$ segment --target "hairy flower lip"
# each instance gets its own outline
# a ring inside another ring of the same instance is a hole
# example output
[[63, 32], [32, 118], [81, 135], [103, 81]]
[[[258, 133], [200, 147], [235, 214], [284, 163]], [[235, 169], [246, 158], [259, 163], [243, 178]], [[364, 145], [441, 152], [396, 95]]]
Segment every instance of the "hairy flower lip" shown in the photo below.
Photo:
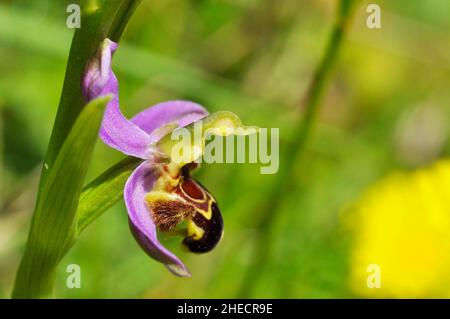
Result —
[[187, 222], [187, 232], [184, 236], [183, 244], [187, 247], [189, 251], [196, 253], [205, 253], [211, 251], [218, 243], [221, 240], [223, 232], [223, 222], [219, 208], [215, 199], [206, 188], [190, 176], [190, 172], [197, 167], [197, 163], [189, 163], [179, 169], [177, 175], [172, 175], [166, 164], [159, 168], [162, 173], [157, 185], [146, 196], [146, 201], [152, 212], [154, 222], [158, 229], [164, 232], [170, 231], [174, 231], [175, 227], [183, 221]]

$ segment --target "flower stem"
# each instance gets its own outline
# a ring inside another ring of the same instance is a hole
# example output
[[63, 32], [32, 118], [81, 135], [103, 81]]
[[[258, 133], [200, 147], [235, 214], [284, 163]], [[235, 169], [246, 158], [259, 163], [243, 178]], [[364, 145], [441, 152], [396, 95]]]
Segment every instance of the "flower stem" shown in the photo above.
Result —
[[86, 105], [80, 87], [81, 77], [87, 61], [96, 51], [101, 41], [108, 37], [117, 41], [125, 27], [128, 20], [140, 0], [98, 0], [93, 7], [93, 1], [81, 1], [82, 14], [81, 19], [81, 28], [75, 32], [72, 42], [60, 101], [40, 181], [36, 205], [24, 254], [17, 273], [12, 298], [37, 298], [50, 297], [52, 293], [55, 268], [76, 239], [76, 211], [86, 172], [89, 164], [105, 104], [108, 99], [100, 99]]
[[51, 169], [54, 161], [72, 126], [85, 104], [85, 100], [81, 91], [81, 77], [87, 62], [89, 58], [95, 54], [100, 44], [106, 37], [117, 43], [130, 17], [141, 0], [107, 0], [99, 1], [94, 8], [89, 3], [90, 1], [86, 0], [82, 6], [83, 12], [81, 19], [81, 28], [76, 31], [72, 40], [65, 76], [64, 83], [56, 117], [49, 144], [45, 161], [50, 170], [43, 170], [41, 184]]
[[321, 99], [331, 74], [344, 37], [348, 28], [351, 15], [353, 0], [341, 0], [337, 14], [335, 23], [329, 38], [324, 56], [322, 58], [315, 72], [303, 104], [305, 108], [304, 116], [299, 118], [295, 126], [289, 143], [286, 147], [284, 154], [281, 158], [280, 169], [263, 206], [257, 209], [259, 218], [256, 226], [258, 231], [254, 249], [254, 255], [246, 272], [238, 294], [240, 298], [247, 298], [252, 293], [253, 289], [261, 275], [264, 265], [270, 252], [271, 232], [271, 227], [277, 217], [276, 212], [282, 202], [283, 194], [290, 186], [295, 181], [293, 171], [300, 155], [305, 150], [305, 145], [311, 133], [319, 108]]

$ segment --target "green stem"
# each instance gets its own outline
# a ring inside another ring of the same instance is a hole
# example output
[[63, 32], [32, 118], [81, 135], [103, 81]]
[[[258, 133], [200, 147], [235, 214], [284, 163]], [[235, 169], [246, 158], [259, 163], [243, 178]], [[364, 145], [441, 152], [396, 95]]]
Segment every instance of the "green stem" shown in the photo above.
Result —
[[[56, 266], [76, 239], [76, 210], [79, 196], [90, 159], [96, 136], [95, 127], [101, 122], [101, 113], [97, 123], [93, 120], [90, 132], [95, 132], [83, 138], [83, 130], [79, 134], [79, 139], [71, 133], [77, 127], [76, 123], [81, 116], [86, 104], [81, 91], [81, 77], [87, 61], [94, 55], [101, 42], [107, 37], [115, 41], [119, 39], [129, 18], [140, 0], [111, 0], [93, 1], [81, 1], [82, 14], [81, 19], [81, 28], [75, 32], [72, 42], [60, 101], [40, 181], [36, 205], [24, 254], [17, 273], [12, 298], [36, 298], [49, 297], [52, 291]], [[66, 153], [80, 155], [80, 161], [71, 163], [69, 157], [65, 158]], [[71, 177], [70, 171], [64, 170], [64, 162], [68, 167], [73, 166], [79, 174]], [[80, 149], [86, 149], [85, 154], [75, 152], [75, 148]], [[74, 152], [70, 152], [70, 145], [74, 145]], [[58, 206], [65, 209], [58, 210]], [[88, 118], [82, 120], [88, 122]]]
[[122, 33], [131, 15], [141, 0], [108, 0], [98, 1], [84, 0], [81, 5], [83, 12], [81, 19], [81, 28], [76, 31], [73, 38], [68, 60], [62, 92], [46, 156], [45, 162], [50, 169], [48, 170], [43, 170], [41, 181], [42, 184], [51, 169], [54, 161], [71, 128], [82, 109], [85, 104], [85, 100], [81, 91], [81, 77], [88, 59], [94, 55], [100, 44], [106, 37], [116, 42], [120, 39]]
[[325, 53], [320, 62], [316, 70], [306, 97], [304, 101], [305, 109], [304, 117], [300, 117], [295, 127], [289, 143], [283, 153], [284, 155], [281, 159], [280, 168], [275, 181], [268, 194], [267, 200], [262, 207], [257, 207], [258, 214], [255, 214], [259, 219], [256, 226], [258, 230], [258, 234], [255, 243], [254, 256], [246, 272], [239, 293], [239, 297], [246, 298], [250, 295], [262, 272], [265, 263], [270, 252], [271, 232], [271, 228], [277, 216], [276, 212], [282, 202], [283, 195], [295, 181], [293, 171], [301, 153], [305, 149], [305, 145], [309, 138], [319, 109], [320, 102], [339, 52], [343, 39], [348, 27], [353, 0], [341, 0], [336, 20], [327, 45]]

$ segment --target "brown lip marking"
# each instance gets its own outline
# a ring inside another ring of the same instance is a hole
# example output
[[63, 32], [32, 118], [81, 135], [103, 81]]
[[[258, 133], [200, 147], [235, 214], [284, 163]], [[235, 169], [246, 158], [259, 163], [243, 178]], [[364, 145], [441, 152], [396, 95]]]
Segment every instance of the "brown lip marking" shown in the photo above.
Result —
[[201, 211], [207, 213], [210, 209], [210, 203], [215, 200], [212, 196], [201, 184], [190, 177], [189, 173], [192, 168], [192, 164], [188, 167], [184, 166], [182, 169], [182, 177], [179, 183], [173, 192], [178, 195], [185, 200], [195, 207], [197, 211]]
[[195, 214], [195, 208], [188, 204], [181, 201], [168, 201], [160, 200], [153, 203], [150, 203], [150, 205], [154, 222], [158, 227], [161, 231], [166, 232], [173, 230], [182, 220]]
[[193, 179], [189, 178], [184, 178], [182, 183], [180, 183], [181, 188], [183, 192], [191, 198], [197, 201], [201, 201], [206, 199], [206, 195], [204, 190], [199, 187], [199, 186]]

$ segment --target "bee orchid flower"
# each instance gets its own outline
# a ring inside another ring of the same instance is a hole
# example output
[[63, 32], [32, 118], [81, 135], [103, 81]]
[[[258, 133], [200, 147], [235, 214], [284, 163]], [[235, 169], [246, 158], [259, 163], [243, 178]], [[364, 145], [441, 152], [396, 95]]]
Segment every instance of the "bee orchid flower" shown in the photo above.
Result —
[[[111, 67], [112, 56], [118, 45], [107, 38], [102, 43], [97, 53], [88, 63], [82, 79], [83, 94], [88, 101], [103, 95], [114, 95], [106, 108], [99, 135], [105, 144], [127, 155], [139, 158], [143, 160], [130, 176], [126, 182], [123, 194], [128, 213], [130, 228], [137, 242], [150, 257], [162, 263], [174, 274], [180, 276], [190, 276], [189, 272], [181, 260], [159, 242], [156, 231], [181, 233], [185, 236], [182, 242], [189, 251], [196, 253], [203, 253], [212, 250], [221, 239], [223, 231], [223, 222], [216, 200], [206, 189], [191, 177], [191, 170], [198, 166], [193, 157], [190, 161], [174, 161], [171, 157], [171, 145], [170, 135], [174, 130], [185, 127], [191, 128], [200, 121], [220, 135], [226, 128], [241, 127], [240, 120], [231, 112], [218, 112], [208, 116], [208, 111], [199, 104], [187, 101], [170, 101], [157, 104], [142, 111], [129, 120], [122, 113], [119, 106], [118, 89], [118, 81]], [[188, 226], [181, 230], [175, 228], [183, 222]]]

